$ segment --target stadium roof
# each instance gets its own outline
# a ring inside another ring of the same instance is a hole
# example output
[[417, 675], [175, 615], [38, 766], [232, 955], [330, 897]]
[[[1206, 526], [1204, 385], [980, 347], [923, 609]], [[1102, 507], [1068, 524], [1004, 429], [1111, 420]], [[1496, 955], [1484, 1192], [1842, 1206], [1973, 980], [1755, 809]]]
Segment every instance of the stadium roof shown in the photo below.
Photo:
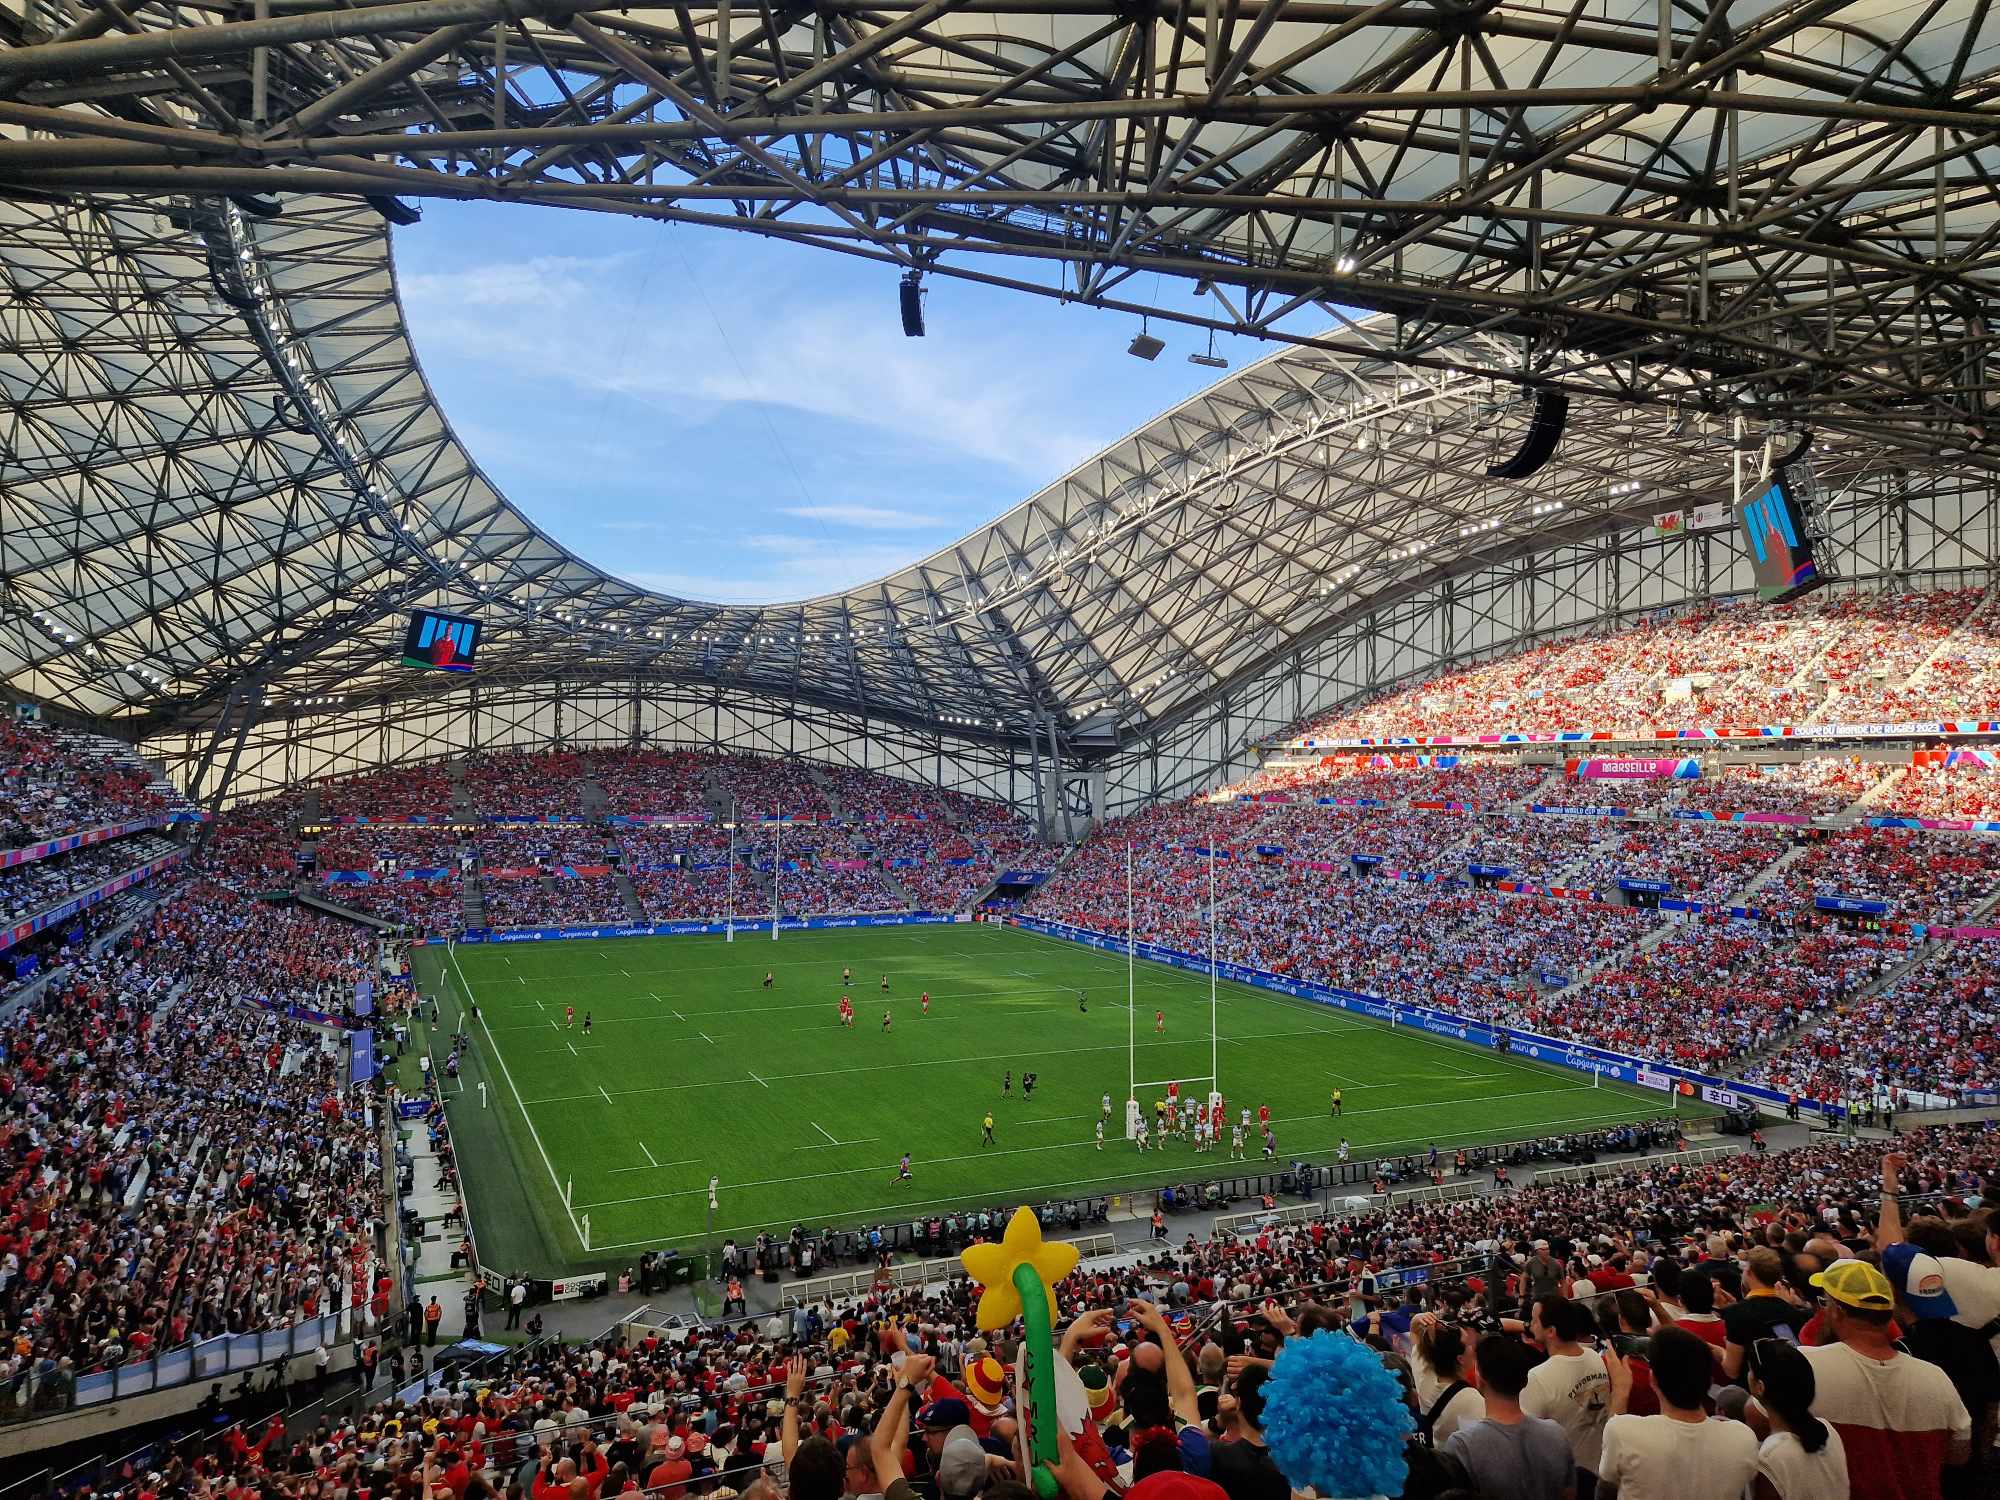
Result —
[[[1069, 748], [1110, 747], [1215, 696], [1374, 605], [1445, 574], [1726, 492], [1732, 419], [1813, 425], [1832, 470], [1884, 459], [1992, 468], [1990, 309], [2000, 233], [2000, 23], [1980, 0], [1704, 11], [1639, 3], [1567, 8], [1020, 0], [578, 12], [534, 0], [431, 0], [358, 6], [267, 0], [268, 19], [190, 25], [182, 7], [37, 7], [68, 22], [0, 53], [0, 257], [14, 293], [0, 337], [10, 440], [0, 465], [0, 669], [15, 690], [148, 731], [253, 711], [320, 711], [460, 686], [388, 667], [406, 606], [466, 608], [490, 621], [483, 672], [524, 680], [641, 675], [703, 681], [1008, 739], [1055, 728]], [[792, 606], [726, 607], [662, 598], [585, 565], [505, 503], [458, 444], [418, 372], [397, 305], [385, 223], [429, 195], [494, 197], [726, 225], [1138, 312], [1140, 270], [1200, 278], [1219, 326], [1294, 342], [1143, 428], [963, 541], [869, 586]], [[1520, 444], [1537, 392], [1562, 388], [1575, 400], [1558, 458], [1525, 484], [1485, 476]], [[1333, 331], [1306, 341], [1275, 326], [1318, 307]]]

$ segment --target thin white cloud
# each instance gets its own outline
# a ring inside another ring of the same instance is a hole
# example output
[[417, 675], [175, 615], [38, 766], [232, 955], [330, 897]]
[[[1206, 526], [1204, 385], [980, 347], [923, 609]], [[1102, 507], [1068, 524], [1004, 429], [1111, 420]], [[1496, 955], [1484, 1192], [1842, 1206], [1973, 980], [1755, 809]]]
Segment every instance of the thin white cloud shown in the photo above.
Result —
[[779, 513], [787, 517], [825, 522], [868, 530], [899, 531], [924, 529], [945, 524], [941, 517], [916, 511], [860, 504], [839, 504], [835, 503], [781, 507]]
[[723, 571], [668, 570], [622, 571], [613, 566], [610, 570], [632, 583], [683, 598], [720, 603], [767, 604], [805, 599], [844, 591], [917, 561], [914, 550], [891, 547], [836, 547], [802, 538], [760, 536], [744, 539], [758, 556], [739, 570]]
[[[966, 329], [958, 338], [905, 339], [877, 306], [806, 301], [762, 308], [756, 322], [726, 336], [700, 312], [671, 320], [635, 318], [632, 307], [611, 305], [610, 297], [625, 278], [600, 276], [619, 256], [596, 261], [573, 257], [469, 267], [460, 272], [411, 275], [402, 287], [421, 335], [418, 350], [446, 347], [463, 358], [500, 364], [522, 380], [560, 383], [592, 399], [611, 395], [644, 402], [681, 426], [697, 426], [713, 408], [743, 405], [807, 414], [893, 437], [903, 449], [1007, 469], [1020, 490], [1050, 481], [1093, 452], [1100, 442], [1074, 423], [1071, 395], [1029, 375], [1036, 350], [1011, 348], [1007, 329]], [[606, 358], [602, 340], [614, 329], [617, 358]], [[713, 287], [708, 295], [727, 307], [741, 304]]]
[[406, 303], [424, 306], [485, 308], [572, 306], [593, 296], [601, 278], [632, 258], [629, 252], [597, 257], [543, 256], [521, 261], [501, 261], [473, 264], [447, 273], [415, 272], [399, 277], [399, 288]]

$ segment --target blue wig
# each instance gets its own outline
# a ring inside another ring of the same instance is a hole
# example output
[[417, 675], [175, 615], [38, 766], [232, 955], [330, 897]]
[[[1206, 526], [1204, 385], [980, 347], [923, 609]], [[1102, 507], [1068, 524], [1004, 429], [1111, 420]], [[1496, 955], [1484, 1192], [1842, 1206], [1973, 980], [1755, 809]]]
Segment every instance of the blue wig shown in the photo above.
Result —
[[1396, 1376], [1385, 1366], [1377, 1352], [1342, 1333], [1323, 1330], [1307, 1338], [1286, 1340], [1263, 1387], [1265, 1402], [1263, 1429], [1273, 1459], [1294, 1487], [1310, 1486], [1326, 1500], [1359, 1500], [1363, 1497], [1400, 1495], [1409, 1472], [1404, 1456], [1405, 1441], [1415, 1427]]

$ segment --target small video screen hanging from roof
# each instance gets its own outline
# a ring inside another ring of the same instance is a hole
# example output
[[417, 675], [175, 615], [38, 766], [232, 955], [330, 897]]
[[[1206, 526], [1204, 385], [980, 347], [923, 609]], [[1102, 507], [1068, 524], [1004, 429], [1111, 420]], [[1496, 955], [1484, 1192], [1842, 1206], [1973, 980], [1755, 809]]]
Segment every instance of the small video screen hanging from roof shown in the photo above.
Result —
[[411, 615], [403, 646], [402, 665], [415, 669], [469, 672], [473, 670], [481, 625], [473, 619], [426, 610], [415, 610]]

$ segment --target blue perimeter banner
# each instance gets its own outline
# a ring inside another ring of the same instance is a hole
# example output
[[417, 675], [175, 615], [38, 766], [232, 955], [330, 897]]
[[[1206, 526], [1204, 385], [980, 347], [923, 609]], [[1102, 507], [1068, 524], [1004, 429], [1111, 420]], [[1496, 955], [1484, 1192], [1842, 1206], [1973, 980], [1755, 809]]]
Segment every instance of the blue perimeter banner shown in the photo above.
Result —
[[[1670, 1093], [1676, 1078], [1697, 1085], [1706, 1102], [1728, 1105], [1738, 1097], [1783, 1107], [1787, 1096], [1770, 1089], [1691, 1071], [1670, 1063], [1648, 1061], [1586, 1044], [1561, 1041], [1514, 1029], [1466, 1019], [1449, 1012], [1385, 1000], [1359, 992], [1299, 981], [1226, 961], [1215, 966], [1219, 978], [1334, 1007], [1491, 1049], [1502, 1032], [1508, 1037], [1510, 1054], [1612, 1078], [1620, 1082]], [[1011, 917], [1009, 923], [1042, 935], [1116, 953], [1125, 952], [1126, 940], [1037, 918]], [[1185, 970], [1206, 973], [1210, 960], [1142, 941], [1132, 945], [1137, 956]], [[1844, 1112], [1837, 1104], [1822, 1112], [1838, 1119]], [[1800, 1100], [1801, 1109], [1819, 1109], [1813, 1101]]]
[[[745, 916], [734, 923], [696, 921], [506, 929], [478, 929], [461, 932], [455, 940], [467, 943], [494, 943], [654, 936], [723, 935], [731, 928], [744, 935], [769, 932], [772, 922]], [[780, 919], [776, 926], [780, 932], [917, 925], [942, 925], [970, 921], [969, 915], [921, 912]]]

